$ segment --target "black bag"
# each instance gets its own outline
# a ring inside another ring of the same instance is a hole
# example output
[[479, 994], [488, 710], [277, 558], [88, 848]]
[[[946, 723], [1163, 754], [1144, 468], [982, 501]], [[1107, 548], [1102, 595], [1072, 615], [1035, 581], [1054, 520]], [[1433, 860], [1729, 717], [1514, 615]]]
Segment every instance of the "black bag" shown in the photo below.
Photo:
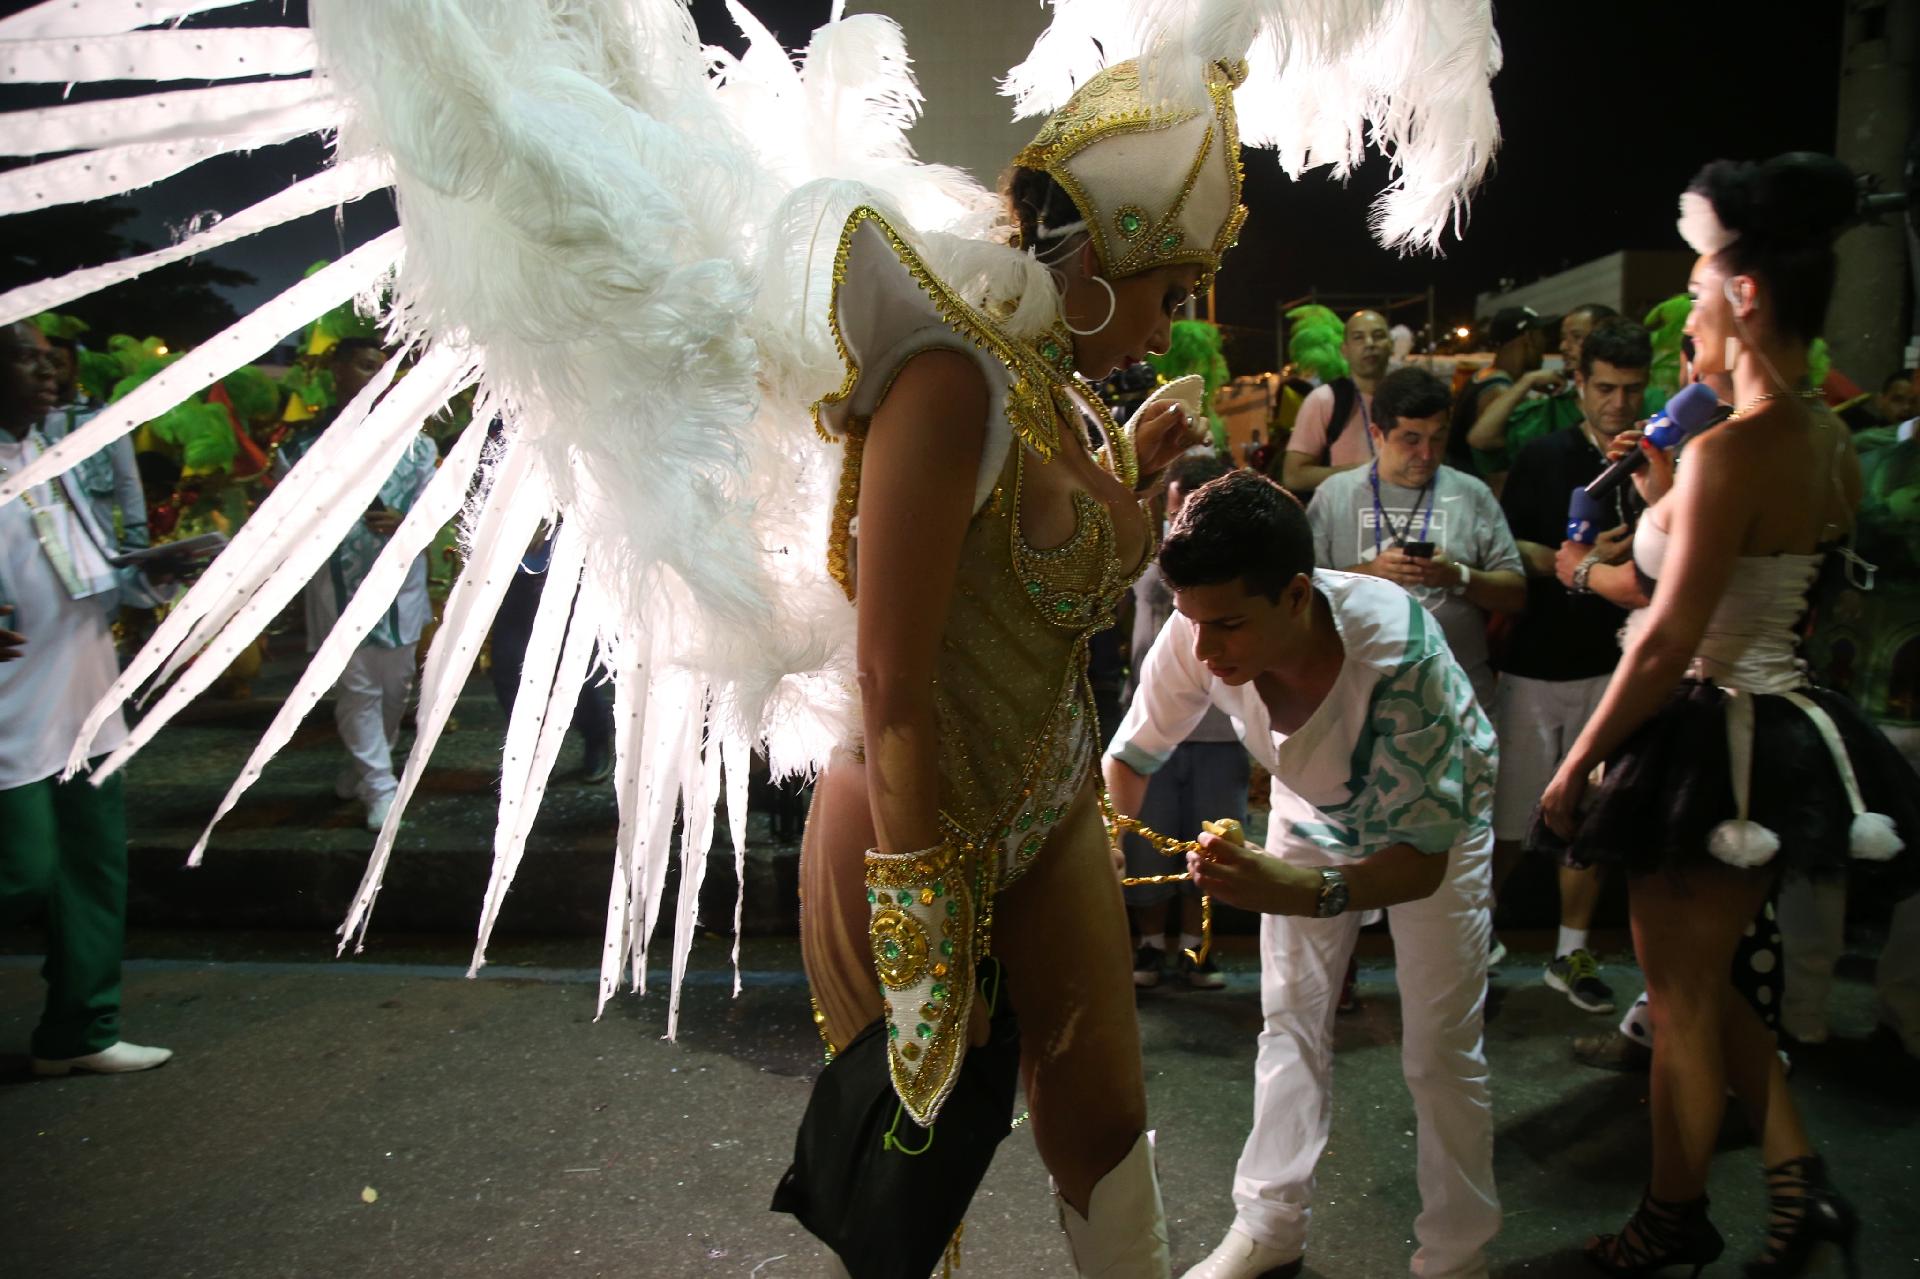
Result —
[[794, 1160], [777, 1187], [771, 1209], [794, 1215], [807, 1230], [833, 1249], [854, 1279], [925, 1279], [938, 1265], [1000, 1143], [1009, 1132], [1018, 1083], [1020, 1051], [1018, 1029], [998, 960], [988, 958], [979, 965], [979, 996], [990, 1011], [988, 1042], [966, 1052], [953, 1088], [932, 1128], [921, 1128], [908, 1117], [894, 1092], [888, 1070], [886, 1024], [881, 1018], [864, 1028], [824, 1069], [814, 1087], [796, 1139]]

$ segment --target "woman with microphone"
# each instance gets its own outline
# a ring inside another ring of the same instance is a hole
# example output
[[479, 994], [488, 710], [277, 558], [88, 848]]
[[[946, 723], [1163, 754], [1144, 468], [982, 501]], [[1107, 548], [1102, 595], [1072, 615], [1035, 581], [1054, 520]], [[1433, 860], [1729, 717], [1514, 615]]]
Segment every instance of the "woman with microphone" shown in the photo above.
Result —
[[1843, 874], [1853, 860], [1882, 863], [1893, 892], [1910, 891], [1916, 862], [1902, 850], [1920, 833], [1920, 778], [1847, 699], [1811, 686], [1797, 652], [1815, 581], [1830, 559], [1843, 562], [1859, 496], [1859, 472], [1847, 431], [1806, 384], [1807, 344], [1822, 326], [1834, 279], [1833, 239], [1855, 213], [1853, 177], [1831, 157], [1794, 153], [1757, 165], [1719, 161], [1704, 168], [1681, 198], [1680, 232], [1699, 256], [1689, 284], [1694, 303], [1687, 325], [1699, 374], [1730, 379], [1734, 418], [1694, 439], [1677, 472], [1664, 456], [1650, 458], [1651, 489], [1665, 489], [1635, 532], [1633, 561], [1651, 602], [1631, 617], [1616, 678], [1542, 799], [1542, 818], [1582, 862], [1623, 864], [1631, 877], [1631, 922], [1655, 1020], [1650, 1096], [1653, 1165], [1645, 1198], [1622, 1231], [1590, 1241], [1587, 1256], [1609, 1275], [1635, 1276], [1717, 1260], [1724, 1243], [1707, 1216], [1706, 1181], [1729, 1088], [1759, 1128], [1772, 1210], [1765, 1247], [1749, 1276], [1803, 1275], [1822, 1244], [1853, 1251], [1858, 1222], [1812, 1147], [1787, 1090], [1772, 1034], [1728, 979], [1739, 942], [1784, 868], [1815, 877]]

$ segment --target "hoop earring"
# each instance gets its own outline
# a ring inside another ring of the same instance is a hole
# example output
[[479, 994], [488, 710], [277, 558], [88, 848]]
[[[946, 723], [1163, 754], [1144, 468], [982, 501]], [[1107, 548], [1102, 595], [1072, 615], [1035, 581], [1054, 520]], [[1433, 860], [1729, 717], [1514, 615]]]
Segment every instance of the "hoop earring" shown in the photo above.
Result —
[[1069, 331], [1077, 336], [1090, 336], [1101, 332], [1112, 322], [1117, 310], [1117, 296], [1112, 286], [1104, 277], [1096, 275], [1091, 277], [1092, 281], [1101, 285], [1106, 291], [1109, 302], [1108, 313], [1101, 323], [1089, 329], [1077, 329], [1063, 315], [1062, 322]]

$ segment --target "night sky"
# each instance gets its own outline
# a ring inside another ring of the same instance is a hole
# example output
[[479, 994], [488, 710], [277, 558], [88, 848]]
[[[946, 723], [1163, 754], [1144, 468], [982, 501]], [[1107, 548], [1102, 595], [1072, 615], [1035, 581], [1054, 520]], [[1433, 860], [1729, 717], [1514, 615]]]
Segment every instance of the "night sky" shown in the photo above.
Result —
[[[1271, 329], [1276, 302], [1317, 289], [1337, 293], [1413, 294], [1435, 284], [1445, 326], [1471, 316], [1473, 295], [1507, 280], [1520, 283], [1619, 249], [1680, 247], [1672, 225], [1675, 196], [1702, 163], [1719, 156], [1756, 158], [1791, 149], [1833, 148], [1842, 20], [1838, 5], [1770, 6], [1766, 23], [1754, 22], [1751, 0], [1586, 4], [1513, 1], [1496, 11], [1506, 65], [1493, 84], [1504, 137], [1495, 173], [1476, 196], [1464, 240], [1447, 243], [1446, 256], [1401, 258], [1375, 247], [1367, 233], [1366, 207], [1385, 180], [1385, 164], [1374, 160], [1344, 186], [1314, 174], [1290, 183], [1265, 153], [1247, 153], [1249, 224], [1218, 283], [1219, 319], [1230, 324]], [[212, 161], [133, 197], [141, 215], [131, 231], [152, 243], [166, 242], [172, 228], [202, 210], [237, 211], [323, 164], [324, 147], [315, 139]], [[243, 309], [285, 288], [316, 258], [334, 257], [392, 224], [392, 203], [382, 194], [334, 215], [312, 217], [211, 255], [256, 276], [257, 285], [229, 292]], [[785, 43], [798, 46], [828, 14], [828, 0], [748, 0]], [[290, 0], [205, 15], [200, 24], [304, 22], [304, 3]], [[717, 43], [735, 43], [721, 0], [695, 0], [702, 35]], [[0, 106], [54, 102], [58, 86], [0, 89]], [[126, 90], [152, 93], [168, 86], [141, 84]]]

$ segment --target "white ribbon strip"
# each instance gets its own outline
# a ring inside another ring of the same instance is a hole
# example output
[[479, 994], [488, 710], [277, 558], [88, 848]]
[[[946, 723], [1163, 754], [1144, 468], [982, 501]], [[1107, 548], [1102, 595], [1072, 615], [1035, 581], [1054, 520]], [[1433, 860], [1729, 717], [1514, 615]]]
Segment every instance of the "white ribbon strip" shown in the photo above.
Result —
[[317, 49], [310, 31], [300, 27], [260, 27], [239, 29], [189, 29], [88, 35], [83, 39], [58, 37], [0, 42], [0, 83], [86, 83], [122, 80], [151, 81], [206, 81], [265, 75], [291, 75], [313, 70]]
[[218, 135], [226, 132], [258, 130], [263, 116], [311, 102], [332, 100], [315, 78], [307, 78], [229, 85], [72, 103], [0, 114], [0, 155], [27, 156], [104, 148], [146, 141]]
[[1866, 808], [1849, 753], [1835, 723], [1823, 708], [1800, 692], [1788, 692], [1781, 695], [1801, 711], [1815, 726], [1827, 748], [1846, 792], [1853, 813], [1856, 817], [1865, 812]]
[[330, 102], [318, 101], [279, 111], [279, 123], [268, 123], [258, 131], [205, 138], [145, 142], [70, 155], [22, 167], [0, 175], [0, 216], [67, 204], [97, 200], [144, 188], [216, 156], [274, 145], [333, 126], [337, 121], [337, 110]]
[[416, 717], [416, 735], [391, 806], [348, 914], [338, 931], [340, 952], [362, 945], [404, 813], [466, 681], [512, 574], [537, 526], [552, 509], [551, 497], [532, 479], [532, 448], [516, 438], [494, 466], [485, 504], [473, 530], [469, 559], [444, 604], [442, 621], [427, 655]]
[[251, 0], [46, 0], [23, 11], [0, 20], [0, 39], [19, 40], [61, 36], [114, 34], [202, 13], [244, 4]]
[[322, 210], [355, 201], [385, 186], [391, 177], [382, 165], [364, 157], [337, 164], [166, 248], [25, 285], [0, 294], [0, 325], [13, 323], [142, 275], [161, 266], [190, 257]]

